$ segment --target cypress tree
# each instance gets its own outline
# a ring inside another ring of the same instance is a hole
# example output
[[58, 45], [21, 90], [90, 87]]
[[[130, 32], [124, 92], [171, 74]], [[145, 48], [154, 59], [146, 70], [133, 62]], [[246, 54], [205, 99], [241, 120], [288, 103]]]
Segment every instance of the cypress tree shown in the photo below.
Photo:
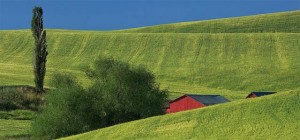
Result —
[[33, 36], [35, 40], [35, 46], [33, 62], [33, 67], [35, 87], [36, 87], [37, 93], [41, 93], [44, 92], [43, 85], [44, 87], [44, 79], [46, 71], [46, 58], [48, 54], [47, 50], [46, 49], [47, 45], [46, 44], [46, 30], [43, 30], [43, 11], [41, 7], [34, 7], [32, 13], [33, 11], [33, 14], [31, 24], [31, 28]]

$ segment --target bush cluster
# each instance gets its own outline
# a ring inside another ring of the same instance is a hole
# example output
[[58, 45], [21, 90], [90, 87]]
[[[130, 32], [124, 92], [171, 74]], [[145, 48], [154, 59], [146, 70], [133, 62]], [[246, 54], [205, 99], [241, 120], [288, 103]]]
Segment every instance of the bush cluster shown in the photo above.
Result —
[[2, 87], [2, 90], [0, 90], [0, 110], [10, 111], [11, 110], [19, 109], [38, 110], [42, 104], [43, 102], [43, 96], [41, 95], [36, 95], [33, 90], [29, 90], [25, 88], [27, 86], [18, 86], [14, 87], [13, 86], [9, 87]]
[[38, 115], [33, 124], [33, 134], [36, 138], [51, 139], [79, 133], [120, 123], [148, 117], [163, 114], [163, 106], [167, 99], [168, 92], [165, 90], [160, 90], [158, 84], [155, 83], [154, 75], [141, 67], [132, 67], [127, 63], [116, 61], [112, 59], [98, 59], [95, 63], [94, 67], [89, 69], [87, 72], [93, 83], [91, 86], [85, 89], [79, 85], [73, 77], [63, 74], [56, 74], [52, 79], [51, 85], [57, 88], [49, 92], [46, 98], [46, 105], [44, 110]]

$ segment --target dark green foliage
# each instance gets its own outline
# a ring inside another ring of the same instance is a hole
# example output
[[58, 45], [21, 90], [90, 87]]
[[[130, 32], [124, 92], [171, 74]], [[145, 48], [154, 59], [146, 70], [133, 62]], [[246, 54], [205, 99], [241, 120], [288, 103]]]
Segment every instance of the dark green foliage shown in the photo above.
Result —
[[89, 70], [89, 75], [93, 80], [93, 84], [85, 90], [70, 76], [59, 74], [54, 76], [51, 82], [52, 86], [58, 88], [49, 92], [46, 97], [46, 107], [37, 117], [33, 124], [33, 134], [36, 138], [51, 139], [79, 133], [87, 131], [120, 123], [162, 114], [163, 114], [163, 105], [167, 98], [167, 91], [160, 91], [159, 86], [155, 83], [153, 74], [140, 67], [135, 68], [131, 67], [126, 63], [116, 61], [112, 59], [101, 59], [95, 62], [94, 68]]
[[51, 139], [70, 135], [82, 132], [85, 130], [86, 121], [84, 112], [88, 109], [88, 101], [84, 93], [84, 90], [74, 81], [72, 77], [66, 75], [58, 74], [53, 77], [52, 83], [58, 88], [47, 93], [46, 100], [46, 106], [44, 110], [38, 116], [32, 124], [33, 136], [38, 139]]
[[9, 110], [13, 110], [18, 108], [18, 103], [22, 102], [22, 95], [18, 93], [12, 92], [2, 92], [0, 95], [0, 110], [4, 110], [8, 111]]
[[[133, 120], [144, 118], [157, 115], [163, 114], [163, 105], [166, 101], [167, 97], [167, 91], [160, 91], [159, 86], [155, 83], [155, 79], [153, 74], [141, 67], [131, 67], [126, 63], [116, 61], [112, 59], [100, 59], [95, 63], [93, 72], [94, 84], [89, 88], [89, 92], [90, 96], [97, 95], [98, 98], [103, 101], [100, 105], [94, 104], [93, 108], [102, 108], [103, 115], [102, 119], [106, 120], [106, 126], [112, 125]], [[101, 95], [99, 98], [99, 93]]]
[[0, 110], [10, 111], [11, 110], [19, 109], [38, 110], [41, 106], [43, 103], [43, 96], [39, 95], [37, 95], [33, 92], [36, 90], [32, 90], [35, 88], [28, 86], [24, 86], [20, 85], [18, 86], [1, 86], [0, 89]]
[[35, 40], [34, 60], [33, 63], [34, 71], [34, 75], [35, 79], [34, 79], [37, 91], [37, 93], [40, 93], [44, 91], [43, 89], [44, 83], [44, 79], [46, 71], [46, 58], [48, 54], [47, 50], [46, 49], [47, 45], [46, 44], [46, 32], [47, 31], [43, 30], [43, 11], [41, 7], [34, 7], [33, 12], [33, 14], [31, 24], [31, 28], [33, 36]]

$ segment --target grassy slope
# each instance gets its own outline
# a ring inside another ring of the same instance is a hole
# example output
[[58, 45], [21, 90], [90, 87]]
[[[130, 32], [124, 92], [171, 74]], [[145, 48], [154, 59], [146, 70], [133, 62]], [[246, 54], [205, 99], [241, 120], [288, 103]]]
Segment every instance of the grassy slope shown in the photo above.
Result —
[[246, 99], [199, 109], [183, 112], [173, 114], [154, 117], [122, 124], [77, 135], [65, 138], [65, 140], [94, 139], [157, 139], [237, 139], [282, 139], [286, 140], [291, 139], [298, 139], [300, 135], [299, 133], [300, 129], [300, 91], [292, 91], [290, 93], [286, 92], [254, 99]]
[[[280, 91], [297, 88], [300, 83], [300, 61], [298, 55], [300, 51], [299, 42], [300, 33], [220, 33], [214, 34], [198, 33], [131, 33], [109, 32], [83, 31], [53, 30], [48, 30], [48, 49], [50, 53], [48, 58], [47, 69], [46, 85], [48, 85], [48, 79], [51, 74], [58, 71], [75, 74], [83, 85], [88, 85], [89, 81], [84, 75], [83, 69], [92, 62], [98, 56], [112, 56], [117, 59], [130, 62], [135, 65], [144, 65], [156, 74], [158, 80], [164, 88], [169, 88], [173, 93], [171, 94], [172, 98], [179, 96], [183, 92], [221, 93], [231, 99], [240, 98], [244, 97], [247, 92], [254, 90], [273, 90]], [[0, 85], [23, 84], [28, 84], [33, 85], [32, 62], [33, 39], [29, 30], [24, 30], [20, 31], [0, 31]], [[299, 23], [300, 10], [299, 11], [289, 12], [247, 17], [206, 21], [210, 24], [219, 23], [228, 23], [220, 25], [216, 28], [216, 32], [223, 32], [219, 28], [225, 29], [228, 28], [227, 24], [240, 23], [241, 26], [236, 26], [234, 32], [251, 32], [255, 30], [248, 30], [248, 25], [252, 25], [260, 22], [269, 23], [262, 26], [254, 25], [251, 29], [259, 30], [259, 28], [269, 29], [284, 30], [287, 32], [297, 32], [299, 26], [293, 23]], [[202, 28], [197, 25], [203, 22], [192, 22], [188, 23], [173, 24], [174, 29], [180, 29], [180, 32], [191, 32]], [[158, 27], [169, 31], [169, 26], [162, 25]], [[280, 24], [282, 20], [286, 23], [284, 26]], [[188, 25], [188, 28], [183, 28], [183, 25]], [[150, 27], [154, 32], [157, 29]]]
[[[88, 81], [81, 70], [92, 62], [98, 56], [112, 56], [120, 60], [129, 62], [135, 65], [144, 65], [156, 74], [160, 83], [172, 91], [179, 92], [208, 92], [223, 93], [230, 96], [231, 93], [243, 93], [242, 97], [246, 93], [253, 90], [274, 90], [279, 91], [297, 88], [300, 83], [300, 57], [298, 57], [300, 51], [299, 42], [300, 34], [296, 33], [252, 33], [242, 34], [238, 33], [224, 34], [201, 34], [161, 33], [154, 34], [142, 33], [138, 34], [134, 33], [107, 33], [70, 31], [66, 32], [54, 31], [49, 30], [48, 33], [48, 46], [49, 53], [47, 66], [48, 68], [48, 77], [52, 73], [58, 70], [75, 74], [87, 86]], [[0, 84], [29, 84], [33, 85], [33, 79], [31, 62], [32, 58], [33, 40], [30, 31], [0, 31]]]
[[[48, 32], [48, 49], [50, 53], [48, 57], [48, 77], [53, 72], [58, 70], [71, 73], [76, 74], [83, 83], [87, 84], [87, 79], [84, 78], [84, 74], [81, 70], [88, 65], [98, 56], [112, 56], [119, 60], [127, 61], [135, 65], [143, 64], [156, 74], [161, 84], [165, 87], [169, 87], [171, 91], [188, 92], [197, 92], [206, 91], [219, 92], [219, 89], [229, 90], [228, 93], [244, 93], [254, 90], [277, 90], [277, 91], [297, 88], [300, 83], [300, 54], [299, 42], [300, 34], [294, 33], [265, 33], [259, 34], [253, 33], [241, 34], [237, 33], [223, 34], [182, 34], [178, 33], [152, 34], [107, 33], [89, 32], [73, 32], [51, 31]], [[31, 67], [33, 42], [30, 31], [0, 31], [0, 84], [33, 84], [32, 65]]]
[[120, 32], [144, 33], [232, 33], [267, 32], [294, 32], [300, 33], [300, 10], [296, 11], [278, 13], [250, 16], [222, 19], [210, 20], [204, 21], [184, 22], [172, 24], [168, 24], [155, 26], [145, 27], [132, 29], [122, 30]]
[[[198, 92], [219, 93], [232, 99], [243, 98], [247, 92], [254, 90], [274, 90], [281, 91], [295, 89], [300, 85], [300, 46], [299, 33], [227, 33], [231, 32], [260, 32], [263, 27], [263, 32], [299, 32], [299, 11], [269, 15], [186, 23], [158, 26], [147, 28], [133, 29], [109, 33], [105, 32], [81, 31], [48, 30], [48, 44], [50, 54], [48, 58], [46, 85], [49, 77], [53, 72], [60, 71], [75, 74], [84, 85], [89, 85], [88, 81], [81, 70], [88, 65], [99, 55], [112, 56], [120, 60], [129, 62], [136, 65], [143, 64], [156, 74], [161, 84], [173, 91], [172, 99], [182, 92]], [[287, 139], [296, 138], [299, 130], [299, 109], [295, 107], [299, 105], [299, 93], [284, 94], [251, 100], [242, 100], [222, 105], [192, 111], [146, 119], [99, 130], [75, 137], [86, 139], [92, 137], [96, 139], [105, 137], [109, 139], [120, 138], [126, 139], [137, 138], [155, 138], [159, 139], [168, 138], [221, 138], [225, 135], [229, 138], [251, 138], [254, 133], [256, 138]], [[33, 80], [31, 66], [33, 40], [30, 31], [0, 31], [0, 84], [28, 84], [33, 85]], [[197, 33], [185, 33], [187, 32], [228, 32], [215, 34]], [[184, 33], [154, 33], [149, 32], [180, 32]], [[146, 32], [142, 33], [119, 33], [121, 32]], [[128, 132], [129, 128], [135, 131]]]
[[7, 139], [7, 137], [15, 138], [18, 137], [28, 137], [29, 135], [31, 121], [27, 120], [4, 120], [0, 119], [0, 139]]

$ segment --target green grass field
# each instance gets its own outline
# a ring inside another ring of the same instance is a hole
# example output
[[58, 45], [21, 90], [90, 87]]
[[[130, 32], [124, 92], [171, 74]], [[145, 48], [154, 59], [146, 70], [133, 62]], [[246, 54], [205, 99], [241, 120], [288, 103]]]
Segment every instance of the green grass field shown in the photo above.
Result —
[[11, 111], [0, 111], [0, 140], [6, 139], [17, 140], [24, 140], [29, 139], [31, 135], [30, 132], [31, 124], [31, 120], [35, 114], [35, 112], [27, 110], [15, 110]]
[[185, 139], [259, 139], [263, 140], [268, 139], [273, 139], [292, 140], [299, 139], [300, 123], [300, 90], [296, 91], [291, 91], [254, 99], [246, 99], [199, 109], [172, 114], [154, 117], [145, 119], [122, 124], [110, 127], [73, 136], [62, 139], [65, 140], [75, 140], [88, 139], [90, 140], [105, 139], [176, 139], [180, 140]]
[[[54, 72], [59, 71], [75, 74], [84, 85], [90, 83], [82, 70], [89, 65], [99, 56], [111, 56], [119, 60], [129, 62], [134, 65], [145, 65], [149, 70], [153, 71], [162, 87], [174, 92], [190, 92], [194, 93], [201, 92], [216, 93], [228, 95], [239, 93], [243, 95], [254, 90], [263, 90], [282, 91], [297, 88], [300, 84], [300, 57], [298, 56], [300, 52], [299, 42], [300, 34], [296, 33], [252, 33], [208, 34], [202, 33], [196, 34], [192, 33], [188, 34], [174, 33], [138, 33], [109, 33], [77, 31], [64, 32], [48, 30], [48, 48], [49, 52], [47, 68], [46, 86], [50, 75]], [[32, 58], [33, 42], [30, 31], [0, 31], [0, 85], [15, 84], [28, 84], [33, 85], [32, 62]]]
[[31, 121], [29, 120], [6, 120], [0, 119], [0, 139], [19, 139], [17, 138], [23, 139], [21, 138], [25, 139], [29, 137], [30, 135], [30, 129]]
[[[233, 102], [201, 109], [168, 115], [155, 117], [114, 126], [72, 137], [68, 139], [137, 139], [141, 138], [146, 139], [219, 139], [223, 138], [232, 139], [294, 139], [298, 138], [300, 112], [299, 107], [300, 63], [300, 11], [294, 11], [272, 14], [195, 22], [188, 22], [116, 31], [89, 31], [47, 30], [47, 41], [49, 54], [47, 63], [46, 86], [49, 86], [49, 79], [54, 72], [72, 73], [83, 86], [89, 85], [91, 81], [85, 77], [84, 69], [89, 66], [99, 56], [111, 57], [135, 65], [143, 65], [155, 74], [162, 88], [166, 88], [171, 91], [170, 98], [173, 99], [186, 93], [222, 94]], [[33, 81], [32, 62], [34, 43], [30, 30], [12, 30], [8, 31], [0, 31], [0, 85], [34, 85]], [[250, 91], [279, 91], [277, 95], [249, 100], [243, 99]]]
[[265, 32], [287, 32], [300, 33], [300, 10], [297, 11], [285, 12], [279, 13], [258, 15], [241, 17], [210, 20], [203, 21], [185, 22], [169, 24], [138, 28], [123, 30], [119, 32], [143, 33], [251, 33], [258, 32], [256, 33]]

